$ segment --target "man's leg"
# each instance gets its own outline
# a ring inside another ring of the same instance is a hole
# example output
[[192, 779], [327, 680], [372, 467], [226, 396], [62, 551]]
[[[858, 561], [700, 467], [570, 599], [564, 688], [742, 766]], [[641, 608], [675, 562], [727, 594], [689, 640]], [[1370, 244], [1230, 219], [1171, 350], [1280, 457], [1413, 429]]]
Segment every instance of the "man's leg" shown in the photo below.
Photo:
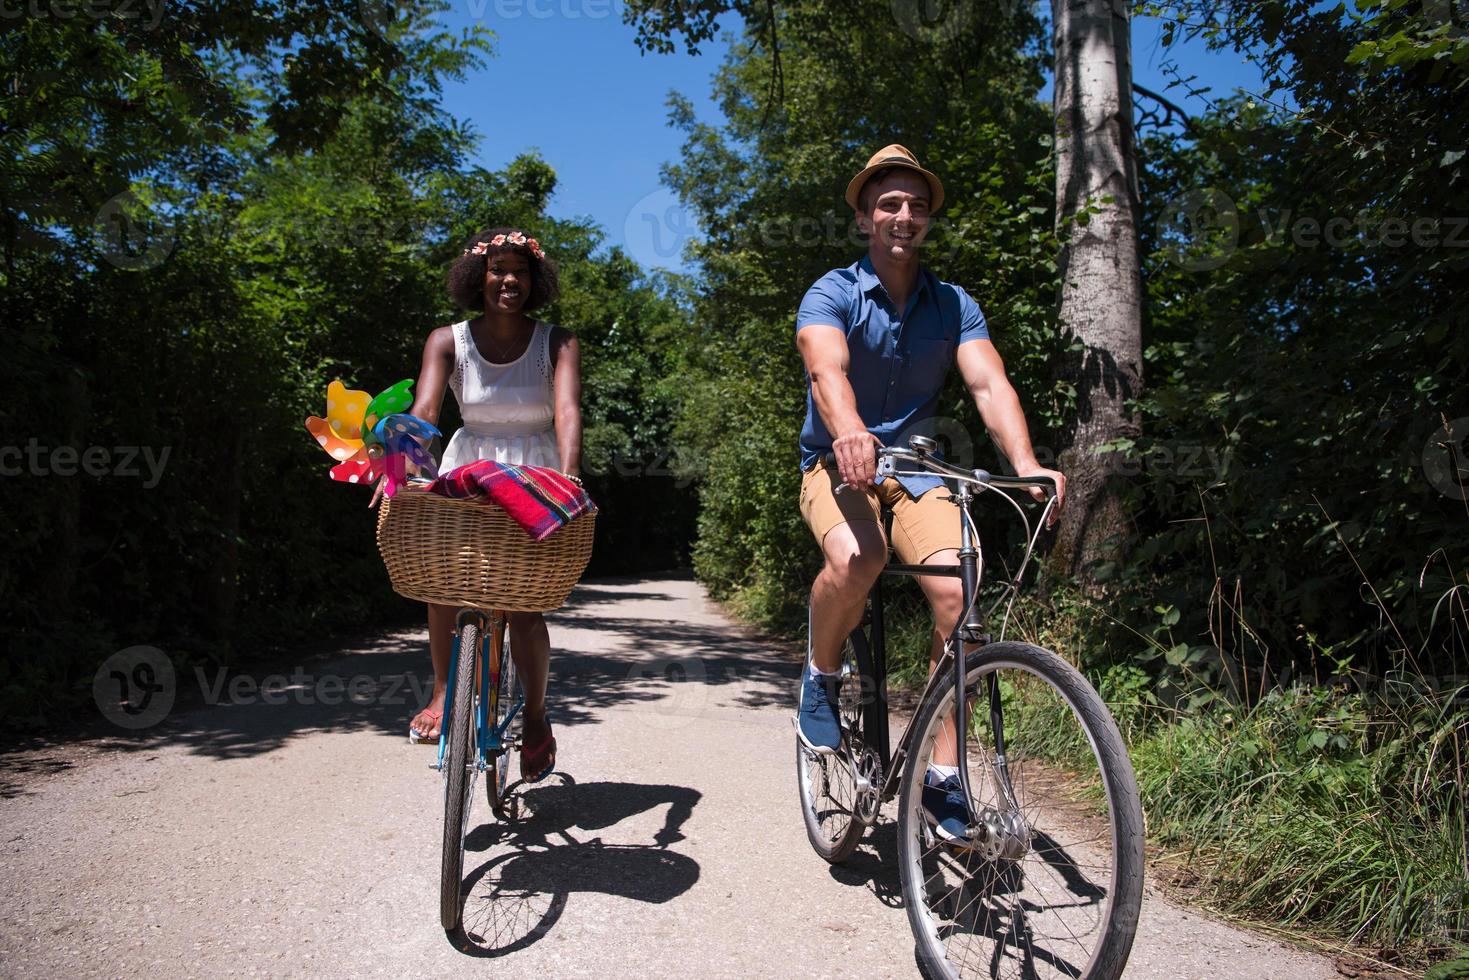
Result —
[[800, 736], [811, 749], [832, 752], [840, 747], [837, 682], [844, 639], [860, 622], [866, 596], [886, 561], [886, 543], [877, 523], [878, 507], [873, 493], [847, 489], [837, 495], [838, 475], [818, 467], [804, 475], [800, 505], [802, 515], [821, 546], [825, 564], [812, 586], [811, 608], [812, 667], [803, 681], [797, 719]]
[[846, 638], [860, 623], [868, 594], [886, 562], [886, 543], [875, 521], [857, 521], [836, 525], [827, 532], [821, 543], [825, 564], [813, 583], [811, 597], [811, 626], [813, 661], [819, 671], [833, 673], [839, 670], [841, 649]]
[[[928, 600], [934, 615], [934, 628], [931, 635], [930, 660], [930, 674], [937, 669], [943, 656], [945, 645], [962, 613], [962, 584], [960, 579], [951, 577], [922, 577], [918, 580]], [[950, 767], [957, 765], [957, 747], [952, 717], [945, 719], [931, 761], [932, 765]], [[958, 549], [945, 549], [928, 557], [922, 564], [946, 565], [950, 566], [958, 564]]]
[[863, 520], [838, 524], [827, 531], [822, 540], [825, 563], [812, 588], [811, 618], [812, 665], [803, 681], [798, 716], [798, 730], [807, 746], [821, 753], [840, 749], [841, 739], [839, 679], [843, 641], [860, 622], [867, 594], [886, 561], [886, 544], [876, 522]]
[[[916, 501], [906, 497], [894, 500], [894, 549], [902, 562], [952, 567], [958, 563], [959, 515], [944, 489], [929, 491]], [[927, 767], [922, 803], [939, 836], [958, 843], [967, 841], [970, 816], [958, 777], [959, 746], [952, 715], [943, 719]], [[935, 614], [930, 646], [930, 673], [938, 668], [948, 638], [963, 613], [962, 581], [956, 577], [922, 577], [918, 580]]]

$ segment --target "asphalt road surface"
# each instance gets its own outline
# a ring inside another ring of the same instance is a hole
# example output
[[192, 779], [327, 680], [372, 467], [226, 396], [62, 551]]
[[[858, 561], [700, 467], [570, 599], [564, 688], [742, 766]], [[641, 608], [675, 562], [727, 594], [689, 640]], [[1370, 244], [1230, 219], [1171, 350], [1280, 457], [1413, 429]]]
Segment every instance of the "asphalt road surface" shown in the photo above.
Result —
[[[832, 868], [810, 851], [796, 801], [791, 713], [798, 665], [787, 650], [731, 624], [690, 580], [603, 580], [579, 587], [568, 607], [549, 617], [554, 650], [551, 716], [559, 739], [559, 773], [523, 795], [525, 817], [510, 828], [493, 821], [480, 793], [466, 856], [468, 943], [452, 944], [439, 927], [437, 908], [442, 792], [431, 749], [406, 742], [405, 731], [427, 671], [426, 633], [407, 632], [307, 659], [302, 668], [229, 680], [208, 672], [175, 678], [176, 707], [152, 727], [0, 754], [0, 833], [4, 848], [0, 925], [0, 975], [7, 977], [138, 976], [145, 977], [491, 975], [509, 977], [917, 977], [913, 943], [899, 896], [892, 808], [846, 867]], [[1338, 976], [1330, 961], [1174, 906], [1149, 889], [1128, 977], [1322, 980]]]

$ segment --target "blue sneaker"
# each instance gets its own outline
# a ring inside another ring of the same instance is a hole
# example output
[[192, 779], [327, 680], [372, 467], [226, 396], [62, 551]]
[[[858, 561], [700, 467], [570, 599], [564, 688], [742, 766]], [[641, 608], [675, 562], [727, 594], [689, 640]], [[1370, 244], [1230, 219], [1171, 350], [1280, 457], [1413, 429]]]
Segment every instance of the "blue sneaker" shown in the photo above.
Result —
[[926, 776], [922, 794], [922, 805], [939, 838], [952, 843], [967, 845], [970, 841], [968, 832], [969, 814], [961, 784], [957, 775], [946, 777], [943, 783], [936, 785], [928, 783]]
[[834, 753], [841, 745], [841, 731], [838, 709], [839, 704], [838, 675], [816, 677], [812, 676], [808, 667], [802, 688], [797, 718], [797, 729], [801, 739], [811, 751], [823, 754]]

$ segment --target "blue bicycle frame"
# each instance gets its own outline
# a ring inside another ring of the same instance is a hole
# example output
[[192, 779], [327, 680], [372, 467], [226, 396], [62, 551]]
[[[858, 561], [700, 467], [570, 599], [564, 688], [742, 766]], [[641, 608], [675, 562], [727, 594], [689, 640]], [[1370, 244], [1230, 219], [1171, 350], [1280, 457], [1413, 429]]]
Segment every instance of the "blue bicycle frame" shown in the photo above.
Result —
[[452, 692], [456, 689], [457, 673], [461, 666], [462, 628], [468, 620], [477, 620], [480, 649], [475, 652], [479, 665], [480, 687], [474, 722], [477, 751], [477, 771], [484, 771], [490, 763], [491, 755], [506, 749], [505, 734], [524, 704], [523, 695], [519, 695], [499, 725], [490, 725], [491, 712], [498, 706], [490, 698], [498, 699], [500, 677], [503, 667], [504, 647], [499, 661], [492, 663], [492, 642], [505, 625], [503, 617], [497, 614], [487, 617], [482, 610], [467, 608], [460, 611], [457, 619], [447, 678], [447, 692], [436, 761], [432, 768], [443, 770], [453, 711]]

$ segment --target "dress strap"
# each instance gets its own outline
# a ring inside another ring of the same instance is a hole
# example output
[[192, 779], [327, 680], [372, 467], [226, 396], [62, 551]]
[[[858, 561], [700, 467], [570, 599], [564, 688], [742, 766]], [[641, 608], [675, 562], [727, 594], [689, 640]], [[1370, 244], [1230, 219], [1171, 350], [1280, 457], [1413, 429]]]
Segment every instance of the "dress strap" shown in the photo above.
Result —
[[454, 366], [450, 379], [450, 385], [457, 397], [462, 389], [464, 373], [469, 351], [468, 346], [472, 341], [468, 334], [468, 320], [455, 323], [452, 328], [455, 348]]
[[538, 367], [547, 384], [551, 384], [553, 380], [553, 369], [551, 355], [551, 342], [555, 327], [548, 323], [538, 320], [537, 329], [541, 336], [535, 339], [539, 349]]

